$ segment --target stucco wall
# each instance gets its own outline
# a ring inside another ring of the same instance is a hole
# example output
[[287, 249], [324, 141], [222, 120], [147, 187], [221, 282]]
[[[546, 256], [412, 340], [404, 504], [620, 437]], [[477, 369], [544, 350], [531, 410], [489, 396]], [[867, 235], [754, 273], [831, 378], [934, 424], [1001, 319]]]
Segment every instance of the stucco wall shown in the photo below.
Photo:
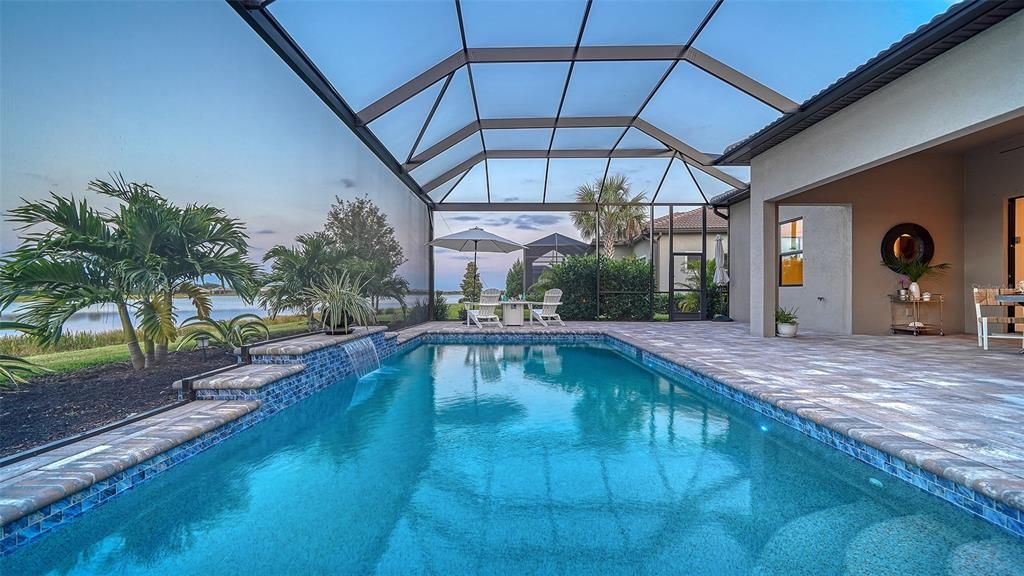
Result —
[[[974, 285], [987, 286], [1004, 285], [1008, 274], [1008, 198], [1024, 196], [1024, 134], [1017, 137], [969, 151], [963, 158], [965, 191], [963, 211], [965, 244], [964, 281], [965, 292], [969, 295]], [[964, 329], [969, 332], [976, 332], [975, 313], [973, 306], [967, 306], [964, 312]], [[1023, 274], [1018, 279], [1024, 279]]]
[[[953, 267], [942, 277], [923, 279], [922, 290], [943, 294], [945, 298], [944, 320], [947, 332], [963, 332], [966, 297], [964, 286], [964, 246], [962, 198], [963, 174], [960, 156], [953, 154], [922, 153], [877, 167], [788, 198], [780, 205], [780, 211], [790, 204], [838, 204], [851, 206], [852, 213], [852, 332], [860, 334], [888, 334], [890, 322], [890, 310], [887, 295], [895, 291], [897, 275], [881, 265], [880, 244], [885, 233], [894, 225], [907, 222], [920, 224], [930, 232], [935, 242], [934, 263], [947, 262]], [[802, 325], [812, 320], [802, 308], [800, 318]]]
[[756, 192], [756, 199], [771, 200], [910, 154], [974, 131], [1024, 114], [1024, 16], [1021, 12], [938, 57], [752, 160], [752, 192]]
[[729, 213], [729, 236], [734, 245], [739, 247], [729, 253], [730, 267], [730, 315], [735, 321], [750, 322], [750, 201], [747, 200], [730, 206]]
[[[1009, 18], [777, 146], [751, 160], [750, 275], [751, 333], [768, 336], [774, 333], [772, 315], [776, 305], [774, 236], [777, 219], [775, 200], [833, 182], [1024, 114], [1024, 52], [1024, 11]], [[861, 331], [859, 327], [875, 331], [880, 325], [873, 305], [861, 310], [854, 308], [854, 332]], [[877, 266], [878, 256], [854, 247], [855, 267]], [[945, 316], [962, 329], [964, 312], [962, 298], [957, 299]], [[854, 268], [854, 303], [864, 299], [856, 283], [877, 276], [877, 270], [864, 277]], [[881, 219], [888, 219], [891, 198], [879, 198], [878, 213]], [[959, 274], [955, 293], [963, 297], [963, 266], [952, 275]], [[921, 208], [941, 220], [934, 205]], [[855, 230], [862, 215], [854, 214]], [[861, 198], [875, 195], [869, 190]]]
[[797, 309], [801, 329], [823, 333], [840, 334], [846, 335], [852, 333], [851, 279], [852, 263], [851, 239], [852, 235], [852, 207], [848, 205], [830, 206], [780, 206], [779, 215], [780, 221], [803, 217], [804, 281], [803, 286], [785, 286], [778, 289], [779, 305], [788, 309]]

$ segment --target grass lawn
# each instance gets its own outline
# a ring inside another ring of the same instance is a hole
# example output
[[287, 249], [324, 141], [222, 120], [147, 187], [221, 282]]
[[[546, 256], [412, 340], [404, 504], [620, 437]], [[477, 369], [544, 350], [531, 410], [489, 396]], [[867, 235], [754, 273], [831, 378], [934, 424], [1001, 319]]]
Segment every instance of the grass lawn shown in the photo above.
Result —
[[[29, 361], [59, 373], [69, 372], [92, 366], [127, 361], [131, 360], [126, 346], [122, 343], [86, 349], [55, 352], [27, 357]], [[306, 324], [304, 320], [298, 320], [268, 325], [271, 337], [275, 337], [305, 330]], [[194, 348], [194, 342], [184, 348]], [[174, 352], [174, 344], [170, 351]]]

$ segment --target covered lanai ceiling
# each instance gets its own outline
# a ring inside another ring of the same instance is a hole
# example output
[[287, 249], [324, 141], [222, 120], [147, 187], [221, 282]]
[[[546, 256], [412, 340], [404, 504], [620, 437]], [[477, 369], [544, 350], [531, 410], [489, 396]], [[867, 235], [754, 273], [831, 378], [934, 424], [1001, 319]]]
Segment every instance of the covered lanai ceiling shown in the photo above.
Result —
[[296, 0], [241, 0], [231, 2], [242, 16], [344, 122], [431, 208], [449, 210], [564, 210], [576, 207], [576, 187], [621, 173], [629, 179], [632, 194], [642, 192], [651, 204], [703, 204], [713, 197], [748, 187], [749, 168], [713, 165], [727, 147], [799, 108], [798, 104], [929, 19], [949, 4], [940, 1], [896, 2], [796, 2], [729, 0], [558, 0], [536, 1], [482, 0], [351, 0], [332, 2]]

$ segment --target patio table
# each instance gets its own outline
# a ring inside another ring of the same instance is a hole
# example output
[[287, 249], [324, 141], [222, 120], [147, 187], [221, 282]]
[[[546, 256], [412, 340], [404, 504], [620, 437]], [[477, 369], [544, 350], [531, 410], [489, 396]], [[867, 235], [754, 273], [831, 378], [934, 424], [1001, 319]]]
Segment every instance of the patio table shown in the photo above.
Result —
[[[528, 308], [536, 302], [521, 300], [509, 300], [501, 302], [502, 308], [502, 317], [504, 326], [524, 326], [523, 316], [524, 308]], [[530, 323], [533, 323], [531, 314]]]
[[1004, 294], [1002, 295], [997, 295], [996, 298], [997, 302], [1004, 303], [1011, 305], [1015, 304], [1024, 305], [1024, 294]]

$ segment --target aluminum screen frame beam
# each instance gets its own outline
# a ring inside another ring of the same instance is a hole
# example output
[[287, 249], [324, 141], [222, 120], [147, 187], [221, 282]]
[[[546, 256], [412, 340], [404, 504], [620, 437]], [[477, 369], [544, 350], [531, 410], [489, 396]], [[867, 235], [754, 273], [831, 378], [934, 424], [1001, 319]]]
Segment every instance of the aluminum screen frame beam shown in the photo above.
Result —
[[626, 61], [686, 61], [782, 113], [790, 113], [799, 109], [799, 104], [753, 78], [742, 73], [692, 46], [691, 42], [686, 44], [645, 46], [639, 45], [597, 46], [573, 46], [466, 48], [448, 57], [367, 106], [358, 112], [359, 121], [367, 124], [410, 99], [420, 92], [467, 64], [482, 63], [611, 62]]
[[[596, 209], [598, 205], [591, 203], [569, 202], [514, 202], [496, 203], [474, 202], [446, 202], [438, 204], [431, 209], [436, 212], [561, 212], [592, 211]], [[708, 206], [706, 203], [697, 203], [663, 202], [653, 203], [645, 202], [629, 205], [646, 207], [681, 206], [698, 208]], [[600, 206], [622, 206], [628, 204], [616, 203], [601, 203]]]
[[392, 172], [428, 207], [433, 207], [435, 203], [424, 190], [374, 134], [360, 122], [356, 113], [346, 102], [320, 70], [265, 7], [265, 3], [254, 5], [252, 1], [240, 0], [228, 0], [229, 4], [239, 15], [324, 103], [363, 143]]

